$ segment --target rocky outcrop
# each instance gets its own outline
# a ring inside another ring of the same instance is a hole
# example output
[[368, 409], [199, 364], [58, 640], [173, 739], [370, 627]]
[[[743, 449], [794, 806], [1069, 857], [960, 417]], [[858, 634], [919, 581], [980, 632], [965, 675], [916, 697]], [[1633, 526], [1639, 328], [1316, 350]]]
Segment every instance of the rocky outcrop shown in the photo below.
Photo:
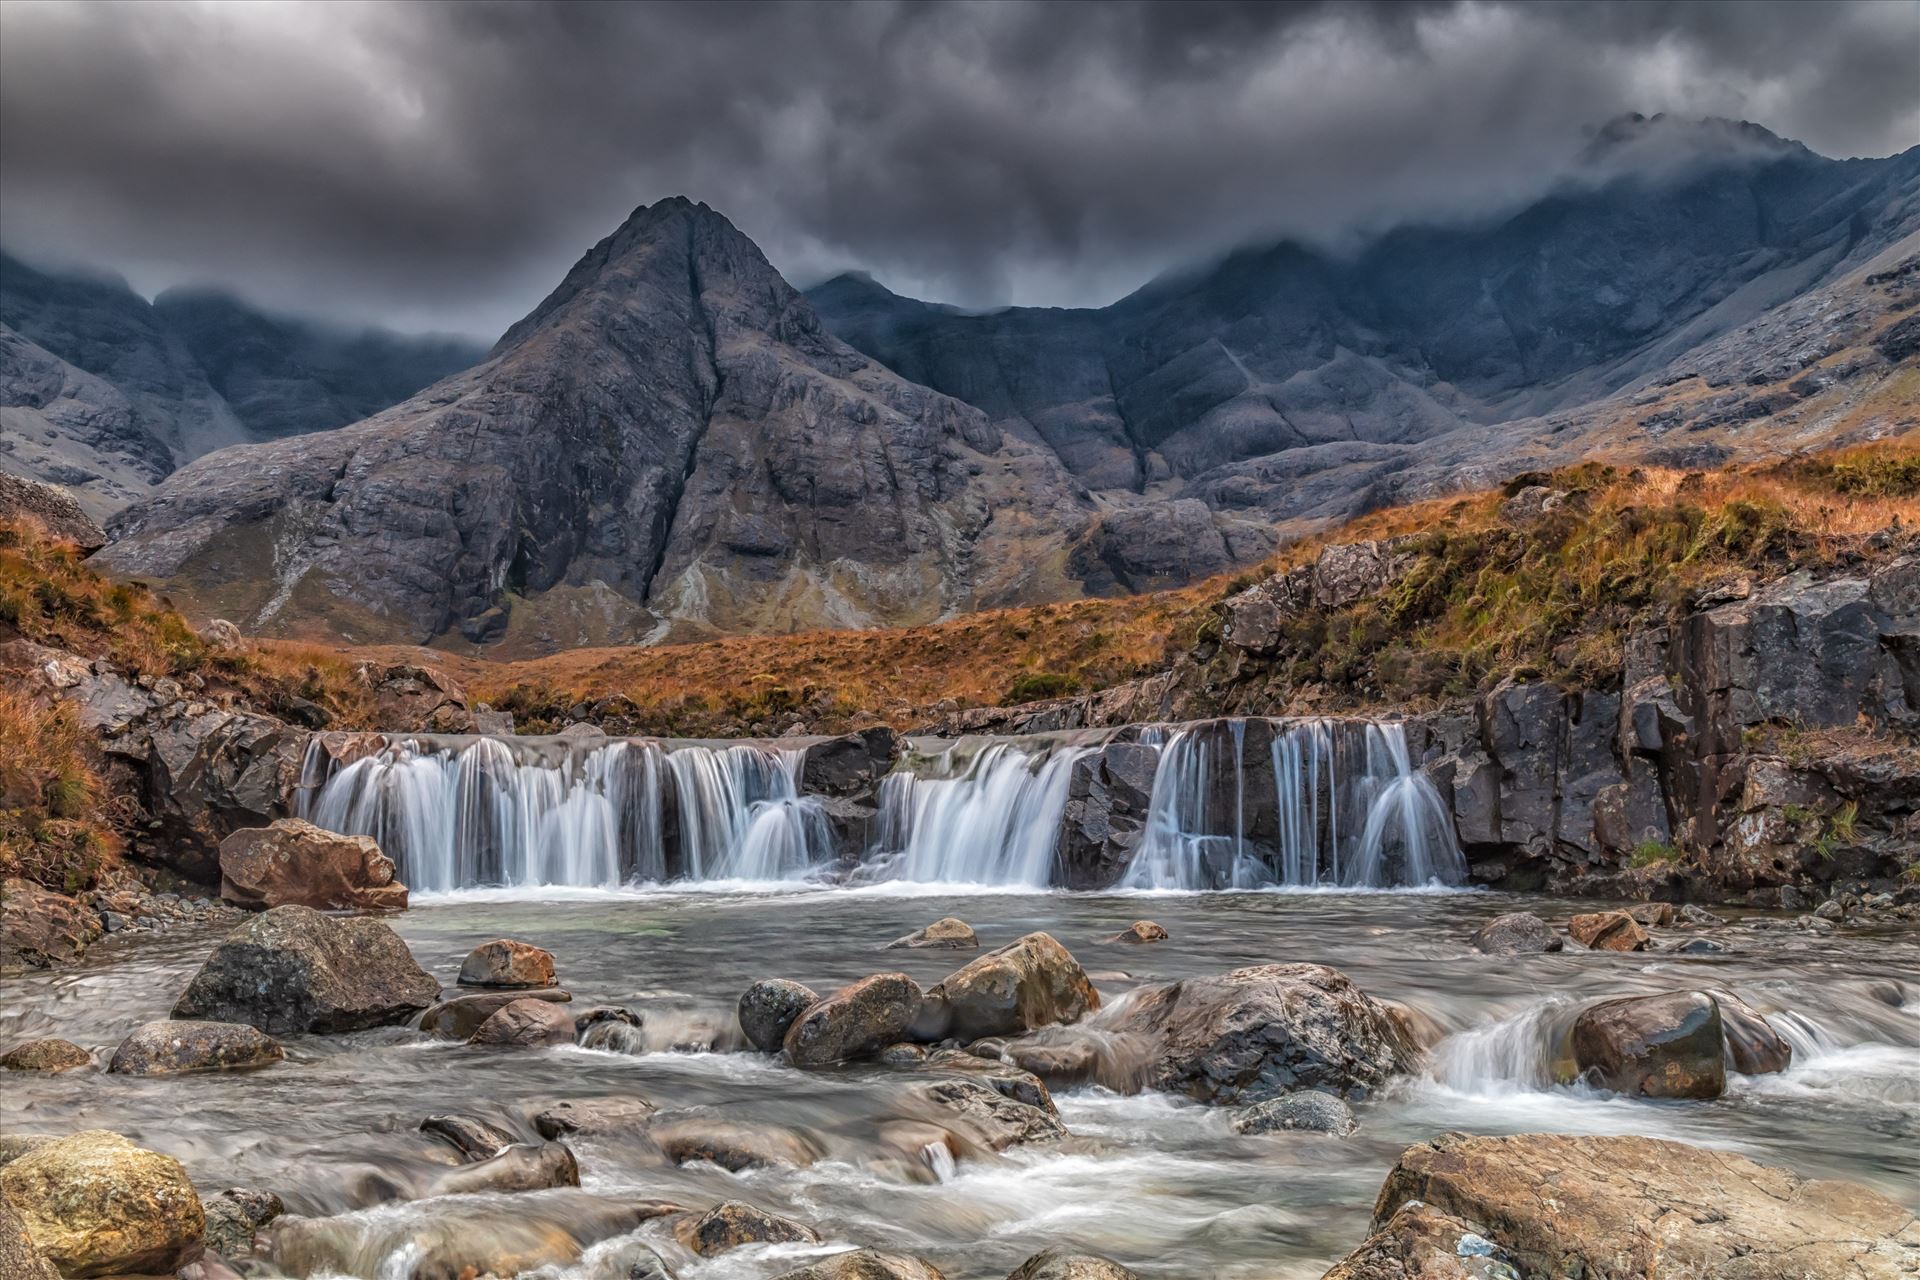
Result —
[[514, 1138], [503, 1130], [477, 1117], [450, 1114], [424, 1117], [419, 1127], [420, 1131], [442, 1139], [470, 1161], [489, 1159], [514, 1143]]
[[252, 1258], [256, 1235], [259, 1230], [285, 1212], [281, 1198], [271, 1192], [230, 1187], [216, 1196], [202, 1200], [206, 1221], [205, 1242], [207, 1249], [229, 1260], [244, 1261]]
[[259, 1068], [284, 1060], [283, 1046], [252, 1026], [231, 1023], [180, 1021], [158, 1021], [145, 1024], [128, 1035], [116, 1049], [107, 1069], [110, 1074], [149, 1076]]
[[812, 1068], [827, 1066], [872, 1055], [889, 1044], [904, 1039], [918, 1014], [923, 997], [919, 986], [902, 973], [872, 975], [847, 986], [807, 1008], [790, 1025], [782, 1041], [789, 1060], [797, 1067]]
[[370, 837], [338, 835], [299, 819], [280, 819], [263, 828], [247, 828], [228, 835], [219, 846], [222, 899], [253, 910], [293, 904], [324, 910], [402, 911], [408, 903], [408, 888], [395, 880], [395, 867]]
[[1056, 844], [1057, 880], [1070, 889], [1104, 888], [1115, 882], [1124, 872], [1138, 848], [1148, 812], [1159, 752], [1134, 742], [1115, 742], [1074, 762]]
[[195, 1258], [200, 1250], [205, 1226], [203, 1207], [185, 1170], [174, 1158], [141, 1148], [116, 1133], [87, 1129], [41, 1147], [8, 1163], [0, 1172], [0, 1197], [17, 1213], [33, 1246], [67, 1277], [170, 1274]]
[[736, 1014], [745, 1038], [763, 1053], [780, 1052], [788, 1030], [804, 1011], [820, 1001], [813, 990], [799, 983], [781, 979], [764, 979], [753, 984], [740, 997]]
[[195, 975], [172, 1011], [176, 1018], [245, 1022], [271, 1034], [348, 1031], [402, 1022], [432, 1005], [439, 995], [439, 984], [415, 963], [404, 942], [385, 924], [373, 918], [331, 918], [304, 906], [282, 906], [258, 915], [227, 936]]
[[1119, 933], [1107, 939], [1108, 944], [1134, 945], [1151, 944], [1166, 941], [1170, 935], [1166, 929], [1153, 921], [1138, 920]]
[[1859, 1184], [1808, 1179], [1729, 1153], [1641, 1137], [1583, 1137], [1539, 1134], [1489, 1138], [1450, 1134], [1406, 1149], [1386, 1179], [1375, 1206], [1375, 1227], [1384, 1226], [1402, 1206], [1415, 1201], [1482, 1226], [1521, 1274], [1589, 1274], [1644, 1280], [1682, 1274], [1728, 1280], [1803, 1280], [1810, 1276], [1854, 1276], [1866, 1280], [1893, 1280], [1920, 1263], [1920, 1227], [1910, 1211]]
[[526, 942], [502, 938], [483, 943], [473, 949], [464, 959], [457, 980], [460, 986], [502, 988], [545, 988], [557, 985], [554, 958], [550, 952]]
[[61, 1280], [59, 1271], [39, 1250], [28, 1235], [23, 1221], [4, 1196], [0, 1196], [0, 1274], [15, 1280]]
[[82, 554], [90, 554], [105, 545], [106, 535], [94, 519], [71, 493], [58, 485], [45, 483], [0, 471], [0, 521], [22, 518], [38, 522], [54, 537], [74, 544]]
[[1067, 1130], [1053, 1110], [1019, 1101], [982, 1080], [961, 1077], [938, 1080], [916, 1088], [913, 1096], [940, 1125], [958, 1129], [972, 1145], [998, 1152], [1015, 1145], [1054, 1141], [1067, 1136]]
[[981, 956], [949, 976], [928, 993], [931, 1001], [943, 1012], [944, 1032], [964, 1042], [987, 1036], [1014, 1035], [1044, 1026], [1074, 1022], [1100, 1007], [1100, 996], [1072, 955], [1047, 933], [1034, 933]]

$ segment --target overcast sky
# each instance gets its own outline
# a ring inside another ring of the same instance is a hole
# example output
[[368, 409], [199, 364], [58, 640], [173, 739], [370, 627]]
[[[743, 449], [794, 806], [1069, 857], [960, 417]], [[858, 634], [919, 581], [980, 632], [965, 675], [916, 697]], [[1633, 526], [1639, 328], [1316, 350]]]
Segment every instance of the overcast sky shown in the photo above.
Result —
[[1459, 218], [1511, 206], [1562, 175], [1588, 129], [1628, 110], [1748, 118], [1830, 156], [1883, 156], [1920, 143], [1920, 0], [1789, 3], [1231, 3], [744, 4], [127, 3], [8, 0], [0, 6], [0, 242], [17, 253], [111, 266], [145, 293], [182, 281], [222, 284], [278, 309], [492, 337], [538, 301], [580, 253], [639, 204], [682, 193], [725, 211], [796, 284], [860, 266], [903, 293], [971, 304], [1104, 304], [1158, 272], [1241, 242], [1286, 234], [1339, 239], [1403, 218]]

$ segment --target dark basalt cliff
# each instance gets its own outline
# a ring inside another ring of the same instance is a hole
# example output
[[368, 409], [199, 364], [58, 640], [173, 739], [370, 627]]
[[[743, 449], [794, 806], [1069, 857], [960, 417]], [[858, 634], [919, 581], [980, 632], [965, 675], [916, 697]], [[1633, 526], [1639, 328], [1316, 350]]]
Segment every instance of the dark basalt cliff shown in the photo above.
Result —
[[738, 630], [916, 620], [1011, 597], [1066, 593], [1064, 582], [1026, 549], [1053, 539], [1076, 518], [1076, 489], [1048, 458], [1026, 449], [999, 450], [1000, 435], [977, 410], [890, 373], [831, 335], [747, 238], [708, 207], [673, 198], [642, 209], [582, 258], [552, 295], [504, 336], [484, 362], [373, 418], [336, 431], [218, 452], [187, 467], [118, 521], [102, 564], [125, 574], [160, 577], [206, 607], [265, 630], [326, 629], [358, 639], [512, 638], [532, 648], [661, 634], [677, 620]]

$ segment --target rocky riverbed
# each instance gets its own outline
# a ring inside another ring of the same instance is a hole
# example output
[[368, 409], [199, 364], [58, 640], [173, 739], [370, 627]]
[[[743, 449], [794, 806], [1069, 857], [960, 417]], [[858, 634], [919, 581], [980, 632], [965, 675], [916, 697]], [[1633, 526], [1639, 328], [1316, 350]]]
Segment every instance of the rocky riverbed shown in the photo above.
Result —
[[[60, 1170], [128, 1159], [105, 1137], [19, 1155], [35, 1138], [106, 1129], [148, 1152], [142, 1204], [170, 1186], [169, 1157], [198, 1191], [199, 1226], [175, 1206], [176, 1252], [141, 1265], [272, 1276], [778, 1277], [947, 1276], [952, 1280], [1125, 1275], [1037, 1255], [1050, 1248], [1098, 1254], [1142, 1277], [1280, 1278], [1536, 1274], [1547, 1254], [1640, 1239], [1662, 1211], [1647, 1198], [1687, 1196], [1697, 1211], [1659, 1258], [1634, 1254], [1619, 1275], [1661, 1275], [1680, 1258], [1702, 1275], [1779, 1276], [1780, 1241], [1824, 1242], [1823, 1263], [1892, 1276], [1919, 1263], [1920, 945], [1911, 933], [1766, 913], [1634, 906], [1624, 925], [1598, 903], [1480, 893], [944, 894], [885, 887], [782, 892], [479, 892], [418, 898], [407, 913], [377, 918], [275, 912], [100, 943], [76, 966], [8, 980], [0, 1050], [52, 1037], [80, 1047], [84, 1061], [42, 1047], [0, 1094], [11, 1188], [54, 1185]], [[769, 977], [807, 991], [742, 1009], [741, 995]], [[1572, 1210], [1544, 1217], [1525, 1189], [1549, 1178]], [[264, 1032], [162, 1023], [168, 1017], [266, 1024]], [[66, 1274], [109, 1274], [59, 1246]], [[330, 959], [314, 937], [358, 939]], [[896, 1258], [841, 1259], [857, 1247]]]

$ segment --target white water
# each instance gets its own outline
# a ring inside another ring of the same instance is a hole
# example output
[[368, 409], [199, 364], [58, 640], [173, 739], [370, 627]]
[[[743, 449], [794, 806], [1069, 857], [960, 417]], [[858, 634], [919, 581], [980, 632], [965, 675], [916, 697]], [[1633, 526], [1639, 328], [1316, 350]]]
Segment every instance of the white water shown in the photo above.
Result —
[[1074, 763], [1096, 748], [1068, 746], [1025, 748], [1010, 743], [994, 743], [962, 762], [952, 747], [932, 762], [929, 777], [898, 769], [881, 780], [876, 848], [862, 878], [1043, 888], [1052, 883], [1055, 848]]

